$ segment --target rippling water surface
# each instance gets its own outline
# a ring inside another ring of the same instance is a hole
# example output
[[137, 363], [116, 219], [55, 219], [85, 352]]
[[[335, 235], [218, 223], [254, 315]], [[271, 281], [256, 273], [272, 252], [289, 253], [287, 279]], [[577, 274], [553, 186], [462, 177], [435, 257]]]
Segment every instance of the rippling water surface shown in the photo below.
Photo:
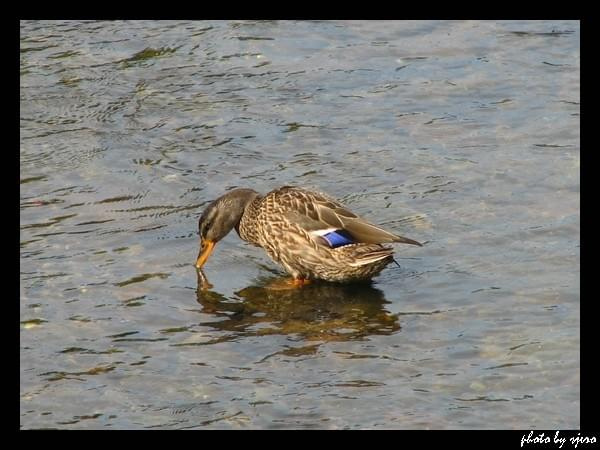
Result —
[[[21, 22], [20, 84], [21, 234], [21, 428], [580, 428], [579, 289], [580, 219], [579, 22], [291, 22], [285, 21], [147, 22], [25, 22]], [[193, 266], [198, 250], [197, 221], [204, 205], [230, 188], [241, 186], [264, 192], [288, 183], [327, 191], [358, 213], [398, 233], [426, 243], [425, 247], [397, 246], [400, 268], [391, 265], [371, 284], [358, 287], [317, 283], [298, 290], [277, 291], [268, 287], [283, 274], [262, 250], [244, 243], [233, 233], [220, 243], [204, 271], [212, 287], [204, 290]]]

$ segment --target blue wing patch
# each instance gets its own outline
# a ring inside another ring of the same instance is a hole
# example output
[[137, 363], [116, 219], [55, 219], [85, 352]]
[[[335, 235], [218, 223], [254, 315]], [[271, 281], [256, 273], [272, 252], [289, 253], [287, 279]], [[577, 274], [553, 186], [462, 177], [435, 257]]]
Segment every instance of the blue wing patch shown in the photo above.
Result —
[[331, 248], [335, 248], [340, 247], [346, 245], [355, 243], [354, 239], [352, 238], [350, 234], [343, 230], [336, 230], [323, 235], [322, 236], [327, 242]]

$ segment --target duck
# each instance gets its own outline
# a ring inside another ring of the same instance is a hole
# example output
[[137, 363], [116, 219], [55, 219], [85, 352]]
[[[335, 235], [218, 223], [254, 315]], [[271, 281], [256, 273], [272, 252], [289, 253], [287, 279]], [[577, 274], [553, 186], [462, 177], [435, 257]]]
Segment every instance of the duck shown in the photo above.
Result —
[[234, 229], [241, 239], [255, 246], [262, 247], [273, 261], [281, 265], [292, 278], [289, 282], [290, 286], [301, 286], [315, 280], [344, 283], [370, 280], [393, 261], [394, 248], [383, 244], [399, 243], [422, 246], [419, 242], [393, 233], [373, 224], [354, 213], [327, 194], [294, 186], [282, 186], [263, 195], [253, 189], [245, 188], [232, 189], [209, 204], [204, 210], [199, 220], [200, 249], [195, 265], [198, 270], [202, 270], [218, 243]]

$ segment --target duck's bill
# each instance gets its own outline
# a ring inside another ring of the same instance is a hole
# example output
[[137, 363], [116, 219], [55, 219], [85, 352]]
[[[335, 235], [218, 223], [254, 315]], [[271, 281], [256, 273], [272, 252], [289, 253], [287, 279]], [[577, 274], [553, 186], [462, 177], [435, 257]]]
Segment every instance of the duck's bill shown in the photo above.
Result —
[[208, 240], [202, 240], [201, 243], [200, 253], [199, 254], [196, 263], [196, 268], [200, 269], [205, 264], [212, 252], [215, 246], [215, 242]]

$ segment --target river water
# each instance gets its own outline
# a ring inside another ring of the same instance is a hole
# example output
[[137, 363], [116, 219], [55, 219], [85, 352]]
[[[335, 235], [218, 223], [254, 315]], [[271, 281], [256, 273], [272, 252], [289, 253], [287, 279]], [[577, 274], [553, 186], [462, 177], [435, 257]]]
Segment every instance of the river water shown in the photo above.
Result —
[[[172, 429], [187, 428], [401, 428], [450, 429], [473, 428], [580, 428], [580, 264], [580, 27], [577, 21], [100, 21], [22, 21], [20, 37], [20, 272], [20, 428]], [[399, 267], [391, 265], [369, 285], [353, 286], [317, 283], [295, 290], [272, 290], [269, 285], [284, 275], [260, 248], [251, 247], [232, 233], [218, 245], [204, 272], [212, 287], [201, 289], [194, 265], [198, 250], [197, 220], [206, 204], [232, 187], [250, 187], [263, 193], [287, 183], [317, 189], [336, 197], [355, 212], [399, 234], [424, 242], [423, 248], [397, 245]]]

